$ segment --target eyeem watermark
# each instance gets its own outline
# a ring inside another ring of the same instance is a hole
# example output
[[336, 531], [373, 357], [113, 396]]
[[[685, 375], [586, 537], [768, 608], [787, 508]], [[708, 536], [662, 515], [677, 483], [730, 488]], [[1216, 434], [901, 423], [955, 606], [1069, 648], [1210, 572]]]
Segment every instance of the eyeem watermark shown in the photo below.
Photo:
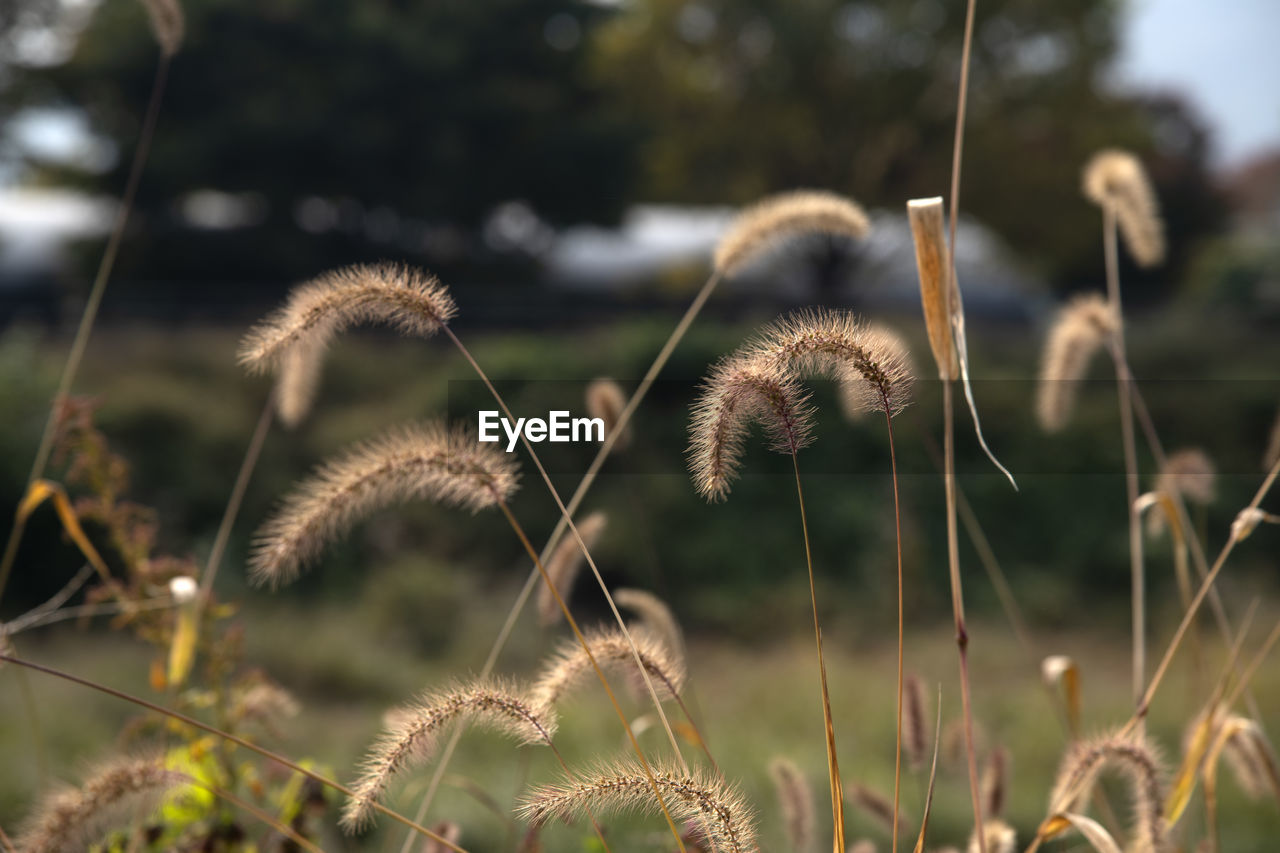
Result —
[[604, 441], [605, 433], [603, 418], [572, 418], [567, 410], [550, 411], [547, 418], [519, 418], [513, 426], [509, 419], [501, 416], [497, 410], [483, 410], [478, 413], [478, 433], [480, 442], [498, 442], [501, 438], [497, 430], [500, 425], [507, 439], [506, 451], [512, 453], [522, 433], [530, 442], [539, 443], [543, 441], [564, 442]]

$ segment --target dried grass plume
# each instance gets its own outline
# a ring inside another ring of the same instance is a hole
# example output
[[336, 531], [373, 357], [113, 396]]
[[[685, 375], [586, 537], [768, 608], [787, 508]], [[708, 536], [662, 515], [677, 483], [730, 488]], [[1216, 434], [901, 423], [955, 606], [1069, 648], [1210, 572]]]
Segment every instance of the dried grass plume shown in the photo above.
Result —
[[[563, 599], [568, 600], [584, 559], [584, 554], [577, 538], [566, 535], [561, 538], [554, 552], [545, 567], [549, 578]], [[607, 526], [607, 515], [598, 511], [590, 514], [576, 524], [580, 537], [588, 550], [592, 550]], [[549, 626], [562, 617], [562, 612], [550, 588], [545, 582], [537, 588], [537, 610], [542, 626]]]
[[259, 532], [249, 566], [253, 581], [274, 586], [294, 579], [302, 568], [315, 560], [327, 543], [379, 508], [413, 499], [429, 499], [475, 511], [507, 501], [518, 485], [518, 471], [514, 457], [499, 450], [495, 444], [480, 444], [472, 431], [464, 427], [448, 428], [439, 421], [398, 429], [366, 443], [323, 465], [312, 477], [303, 481]]
[[1140, 266], [1150, 268], [1164, 261], [1165, 251], [1164, 229], [1156, 198], [1141, 162], [1131, 153], [1116, 149], [1099, 151], [1086, 165], [1083, 172], [1083, 191], [1086, 197], [1101, 207], [1113, 210], [1126, 246]]
[[1079, 384], [1083, 379], [1093, 356], [1120, 327], [1115, 312], [1102, 296], [1091, 294], [1077, 297], [1060, 310], [1046, 340], [1037, 392], [1036, 413], [1041, 427], [1049, 432], [1057, 432], [1065, 426], [1071, 416]]
[[120, 822], [155, 809], [163, 796], [183, 784], [183, 775], [165, 769], [158, 760], [145, 758], [123, 758], [107, 762], [93, 772], [81, 788], [65, 788], [46, 795], [37, 806], [17, 842], [19, 849], [28, 853], [53, 853], [57, 851], [84, 851]]
[[325, 274], [293, 289], [286, 304], [246, 334], [239, 352], [239, 362], [253, 372], [264, 372], [279, 364], [289, 350], [301, 343], [309, 343], [313, 357], [318, 357], [332, 338], [346, 328], [363, 322], [384, 322], [408, 334], [426, 337], [438, 332], [456, 313], [456, 305], [446, 289], [435, 277], [413, 268], [390, 264], [348, 266]]
[[1082, 812], [1103, 770], [1114, 768], [1122, 774], [1130, 788], [1134, 814], [1134, 827], [1131, 849], [1144, 853], [1164, 850], [1167, 830], [1164, 814], [1163, 767], [1158, 754], [1150, 742], [1138, 736], [1113, 733], [1072, 744], [1065, 754], [1056, 777], [1049, 799], [1049, 814], [1064, 812]]
[[363, 762], [360, 778], [352, 785], [354, 796], [345, 804], [341, 824], [351, 833], [369, 825], [374, 802], [380, 800], [392, 778], [401, 771], [428, 762], [434, 754], [442, 733], [454, 724], [484, 725], [514, 739], [522, 745], [550, 744], [556, 730], [557, 722], [554, 710], [519, 691], [514, 686], [497, 681], [479, 680], [425, 695], [416, 705], [399, 710], [390, 721], [390, 726], [380, 735]]
[[[551, 706], [559, 702], [592, 671], [591, 662], [581, 644], [572, 639], [565, 641], [544, 668], [530, 692], [539, 703]], [[686, 673], [683, 659], [647, 631], [631, 629], [631, 636], [642, 663], [659, 697], [676, 697], [683, 686]], [[632, 689], [639, 694], [647, 692], [630, 645], [619, 628], [591, 630], [585, 634], [586, 643], [599, 666], [624, 672], [630, 677]]]
[[863, 210], [853, 201], [832, 193], [817, 191], [796, 191], [768, 197], [745, 209], [732, 224], [718, 245], [714, 255], [714, 267], [717, 273], [726, 276], [734, 275], [762, 254], [787, 240], [804, 233], [820, 233], [857, 239], [864, 237], [870, 229], [869, 221]]
[[[585, 400], [588, 416], [603, 420], [605, 435], [610, 435], [620, 420], [627, 403], [627, 398], [620, 385], [614, 380], [602, 377], [592, 381], [586, 388]], [[631, 430], [629, 424], [620, 434], [614, 445], [614, 450], [624, 450], [631, 442]]]
[[799, 768], [790, 760], [784, 757], [776, 757], [769, 763], [769, 771], [776, 793], [791, 849], [797, 853], [807, 853], [813, 849], [816, 836], [815, 810], [812, 789]]
[[152, 30], [165, 56], [171, 57], [177, 53], [184, 39], [185, 31], [185, 17], [181, 6], [177, 0], [140, 0], [147, 12]]
[[[701, 840], [726, 853], [744, 853], [757, 850], [752, 812], [740, 795], [722, 781], [697, 770], [690, 775], [674, 767], [655, 765], [652, 769], [657, 786], [674, 820], [694, 822], [700, 831], [710, 832], [711, 838]], [[540, 787], [529, 793], [520, 809], [520, 817], [539, 827], [554, 818], [569, 820], [587, 813], [588, 808], [596, 812], [629, 811], [657, 814], [659, 806], [647, 775], [637, 763], [627, 762], [608, 766], [557, 785]]]

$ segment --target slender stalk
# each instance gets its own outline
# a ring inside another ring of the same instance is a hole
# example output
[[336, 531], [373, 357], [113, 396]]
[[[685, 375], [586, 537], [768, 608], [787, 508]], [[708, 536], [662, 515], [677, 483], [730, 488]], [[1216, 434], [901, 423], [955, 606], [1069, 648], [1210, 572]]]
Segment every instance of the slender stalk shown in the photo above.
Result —
[[[605, 691], [644, 770], [673, 835], [682, 853], [685, 849], [680, 833], [666, 805], [651, 768], [641, 749], [626, 715], [622, 710], [610, 685], [572, 614], [545, 569], [542, 562], [520, 524], [504, 501], [499, 500], [498, 505], [527, 552], [534, 561], [543, 581], [551, 592], [576, 638], [583, 649]], [[643, 663], [637, 663], [643, 673], [644, 669]]]
[[[967, 655], [968, 637], [965, 624], [958, 551], [954, 450], [954, 411], [952, 381], [943, 378], [944, 411], [944, 484], [946, 499], [949, 569], [959, 662], [966, 746], [971, 795], [979, 853], [987, 853], [974, 743], [970, 688]], [[959, 299], [955, 262], [956, 235], [959, 207], [964, 130], [967, 111], [967, 96], [977, 0], [967, 0], [951, 173], [948, 256], [947, 263], [950, 280], [949, 295], [953, 320], [959, 313]]]
[[798, 456], [794, 448], [791, 452], [801, 519], [810, 592], [822, 697], [833, 821], [833, 853], [841, 853], [845, 850], [844, 839], [844, 806], [838, 759], [835, 747], [834, 731], [823, 651], [821, 628], [819, 622], [810, 542], [807, 524], [807, 518], [798, 464]]
[[974, 740], [971, 698], [967, 653], [968, 641], [959, 563], [958, 548], [954, 446], [954, 407], [952, 383], [944, 378], [943, 383], [944, 415], [944, 484], [947, 514], [948, 557], [954, 621], [959, 662], [962, 702], [970, 791], [980, 853], [986, 853], [985, 836]]
[[895, 516], [895, 532], [897, 559], [897, 589], [898, 649], [896, 724], [894, 801], [893, 813], [892, 846], [893, 853], [897, 853], [899, 811], [901, 780], [904, 665], [904, 619], [903, 596], [902, 539], [899, 493], [892, 421], [887, 399], [884, 401], [891, 462]]
[[[1137, 706], [1131, 725], [1135, 725], [1143, 719], [1149, 710], [1150, 704], [1180, 644], [1195, 616], [1234, 547], [1239, 540], [1233, 527], [1232, 531], [1179, 625], [1163, 657]], [[1280, 461], [1276, 462], [1247, 508], [1256, 509], [1271, 488], [1280, 472]]]
[[1140, 521], [1136, 504], [1139, 494], [1138, 469], [1130, 388], [1132, 381], [1127, 362], [1118, 267], [1117, 227], [1115, 211], [1110, 204], [1104, 207], [1103, 241], [1109, 302], [1116, 319], [1116, 331], [1111, 346], [1116, 375], [1125, 463], [1127, 509], [1129, 525], [1133, 636], [1132, 677], [1135, 703], [1140, 700], [1145, 679], [1145, 580], [1143, 566], [1143, 546]]
[[200, 591], [203, 603], [206, 607], [212, 595], [212, 588], [236, 518], [240, 509], [252, 473], [258, 461], [275, 413], [274, 391], [265, 402], [248, 446], [221, 521], [202, 576]]
[[[158, 61], [139, 139], [126, 182], [126, 186], [75, 337], [56, 390], [27, 483], [28, 487], [44, 473], [52, 449], [61, 410], [77, 374], [111, 272], [119, 249], [153, 139], [169, 68], [170, 56], [162, 52]], [[0, 599], [5, 590], [25, 527], [25, 521], [15, 518], [0, 564]]]
[[[0, 653], [0, 660], [49, 675], [102, 693], [162, 715], [218, 737], [255, 753], [349, 797], [355, 797], [354, 791], [338, 782], [296, 763], [281, 755], [216, 727], [179, 712], [105, 685], [46, 666], [7, 654]], [[376, 801], [370, 804], [373, 809], [458, 853], [468, 853], [464, 849]]]
[[[618, 421], [607, 436], [570, 499], [566, 510], [569, 517], [577, 511], [607, 458], [659, 374], [720, 281], [720, 275], [714, 272], [705, 283], [656, 357], [619, 416]], [[481, 675], [486, 676], [491, 673], [517, 621], [539, 581], [539, 574], [535, 565], [531, 570], [510, 609], [481, 670]], [[416, 820], [423, 820], [456, 748], [461, 733], [455, 730], [450, 736], [418, 810]], [[540, 559], [545, 562], [558, 544], [566, 525], [565, 516], [561, 516], [540, 555]], [[411, 834], [402, 845], [401, 853], [409, 853]]]

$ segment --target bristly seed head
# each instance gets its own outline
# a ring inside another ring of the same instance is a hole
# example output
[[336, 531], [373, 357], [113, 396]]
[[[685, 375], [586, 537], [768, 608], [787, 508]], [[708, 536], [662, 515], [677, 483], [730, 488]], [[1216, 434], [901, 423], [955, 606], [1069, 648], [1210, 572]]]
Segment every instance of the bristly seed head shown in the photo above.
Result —
[[1083, 380], [1093, 355], [1117, 332], [1119, 325], [1115, 312], [1105, 299], [1096, 294], [1078, 296], [1060, 310], [1046, 340], [1037, 392], [1036, 413], [1041, 427], [1048, 432], [1057, 432], [1066, 425], [1072, 412], [1079, 383]]
[[[587, 385], [585, 399], [588, 415], [593, 418], [600, 418], [603, 422], [606, 437], [612, 433], [627, 405], [627, 397], [617, 382], [607, 378], [597, 378]], [[624, 450], [631, 440], [631, 432], [629, 424], [620, 434], [614, 445], [614, 451]]]
[[1150, 742], [1139, 736], [1115, 733], [1073, 744], [1065, 754], [1049, 799], [1049, 814], [1078, 811], [1091, 794], [1103, 769], [1116, 767], [1128, 781], [1134, 805], [1135, 821], [1132, 849], [1141, 853], [1156, 853], [1165, 849], [1167, 828], [1164, 816], [1163, 768], [1157, 752]]
[[492, 444], [480, 444], [472, 430], [461, 426], [450, 429], [439, 421], [399, 429], [359, 446], [325, 465], [296, 488], [272, 519], [259, 530], [249, 567], [255, 582], [276, 585], [292, 580], [304, 566], [315, 559], [327, 543], [379, 508], [413, 499], [429, 499], [475, 511], [508, 501], [518, 485], [518, 469], [514, 457], [504, 453]]
[[1138, 264], [1143, 267], [1151, 267], [1163, 262], [1165, 253], [1164, 231], [1156, 198], [1140, 161], [1131, 153], [1116, 149], [1098, 151], [1083, 170], [1083, 190], [1086, 197], [1103, 208], [1109, 208], [1113, 211], [1126, 245]]
[[284, 306], [252, 329], [244, 338], [239, 355], [240, 363], [253, 372], [265, 372], [278, 364], [292, 348], [305, 342], [311, 346], [305, 352], [315, 358], [320, 357], [329, 341], [347, 327], [364, 322], [385, 322], [407, 334], [425, 337], [433, 334], [449, 322], [456, 313], [456, 305], [446, 289], [435, 277], [413, 268], [391, 264], [349, 266], [325, 274], [293, 289]]
[[[678, 822], [691, 821], [710, 832], [711, 838], [703, 841], [726, 853], [749, 853], [757, 850], [752, 812], [740, 795], [721, 780], [696, 771], [691, 776], [680, 769], [659, 764], [652, 767], [653, 778], [672, 818]], [[537, 827], [554, 818], [569, 820], [593, 809], [598, 811], [638, 811], [655, 815], [659, 809], [649, 777], [638, 763], [626, 762], [611, 765], [566, 781], [559, 785], [544, 786], [529, 793], [519, 811], [520, 817]]]
[[769, 769], [792, 850], [796, 853], [809, 853], [814, 846], [815, 834], [815, 809], [812, 789], [798, 766], [789, 759], [779, 756], [770, 761]]
[[748, 427], [753, 421], [761, 423], [774, 450], [793, 454], [809, 443], [813, 410], [799, 382], [814, 376], [840, 380], [847, 408], [883, 411], [891, 417], [908, 405], [911, 376], [906, 349], [894, 333], [864, 324], [847, 312], [812, 310], [785, 317], [714, 367], [695, 406], [690, 429], [689, 464], [699, 493], [711, 500], [724, 499], [737, 469]]
[[432, 758], [444, 730], [457, 723], [483, 725], [514, 738], [521, 745], [550, 744], [558, 722], [554, 710], [510, 685], [498, 681], [478, 680], [426, 695], [415, 705], [399, 711], [391, 717], [389, 726], [375, 742], [363, 763], [361, 776], [352, 786], [355, 795], [345, 805], [341, 824], [350, 833], [370, 823], [374, 803], [380, 800], [393, 776], [402, 770], [425, 763]]
[[866, 236], [870, 226], [865, 213], [855, 202], [832, 193], [817, 191], [796, 191], [768, 197], [745, 209], [732, 224], [715, 251], [714, 268], [719, 275], [733, 276], [767, 250], [788, 239], [804, 233], [820, 233], [857, 239]]
[[[539, 703], [552, 706], [559, 702], [584, 676], [592, 671], [591, 662], [581, 644], [572, 639], [564, 641], [529, 691]], [[660, 697], [675, 697], [683, 687], [686, 672], [684, 662], [677, 651], [670, 650], [653, 635], [642, 629], [630, 628], [630, 633], [644, 668]], [[586, 644], [601, 669], [624, 670], [630, 678], [633, 690], [639, 694], [646, 691], [643, 679], [638, 671], [630, 643], [617, 627], [588, 631], [585, 636]]]
[[[566, 534], [561, 539], [545, 567], [549, 578], [562, 598], [567, 602], [569, 598], [585, 556], [577, 537]], [[602, 512], [596, 511], [575, 523], [580, 537], [588, 550], [593, 548], [607, 526], [607, 516]], [[538, 586], [536, 607], [540, 622], [544, 627], [553, 624], [562, 617], [562, 612], [548, 585], [544, 582]]]
[[144, 814], [158, 806], [163, 795], [181, 786], [186, 779], [182, 774], [165, 769], [159, 759], [127, 758], [110, 761], [96, 770], [82, 788], [66, 788], [47, 795], [37, 807], [18, 841], [18, 849], [32, 853], [85, 850], [118, 822], [137, 814]]
[[140, 0], [147, 12], [153, 32], [165, 56], [171, 57], [177, 53], [183, 41], [185, 33], [185, 16], [178, 0]]

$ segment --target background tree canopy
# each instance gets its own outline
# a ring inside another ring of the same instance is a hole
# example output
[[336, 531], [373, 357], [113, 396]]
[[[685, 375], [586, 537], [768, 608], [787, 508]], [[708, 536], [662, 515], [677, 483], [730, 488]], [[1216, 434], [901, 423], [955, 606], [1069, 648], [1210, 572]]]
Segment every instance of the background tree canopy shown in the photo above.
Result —
[[[186, 0], [188, 41], [175, 59], [153, 154], [142, 185], [139, 227], [122, 257], [121, 276], [146, 280], [294, 280], [336, 263], [391, 255], [473, 274], [495, 254], [482, 238], [483, 224], [504, 201], [520, 200], [551, 225], [581, 221], [612, 222], [634, 201], [741, 204], [765, 193], [797, 186], [823, 186], [896, 211], [910, 197], [947, 192], [964, 4], [927, 0], [888, 3], [833, 0], [633, 0], [615, 5], [572, 0], [448, 0], [430, 3], [268, 0], [248, 6], [228, 0]], [[1103, 83], [1116, 48], [1117, 4], [1108, 0], [985, 0], [979, 7], [965, 162], [965, 206], [1061, 288], [1090, 284], [1102, 276], [1095, 212], [1078, 194], [1078, 169], [1092, 151], [1113, 144], [1134, 150], [1150, 164], [1167, 217], [1173, 262], [1152, 275], [1126, 271], [1127, 289], [1134, 297], [1177, 281], [1197, 239], [1215, 229], [1223, 214], [1205, 174], [1206, 130], [1178, 99], [1111, 95]], [[106, 2], [96, 9], [69, 62], [53, 68], [9, 67], [3, 97], [8, 112], [39, 104], [81, 108], [120, 154], [103, 174], [69, 174], [64, 168], [38, 164], [40, 178], [114, 194], [121, 187], [152, 77], [156, 52], [139, 3]], [[251, 215], [232, 232], [191, 228], [176, 202], [203, 188], [240, 195]], [[19, 0], [33, 10], [48, 9], [44, 0]], [[309, 211], [321, 225], [301, 229]]]

